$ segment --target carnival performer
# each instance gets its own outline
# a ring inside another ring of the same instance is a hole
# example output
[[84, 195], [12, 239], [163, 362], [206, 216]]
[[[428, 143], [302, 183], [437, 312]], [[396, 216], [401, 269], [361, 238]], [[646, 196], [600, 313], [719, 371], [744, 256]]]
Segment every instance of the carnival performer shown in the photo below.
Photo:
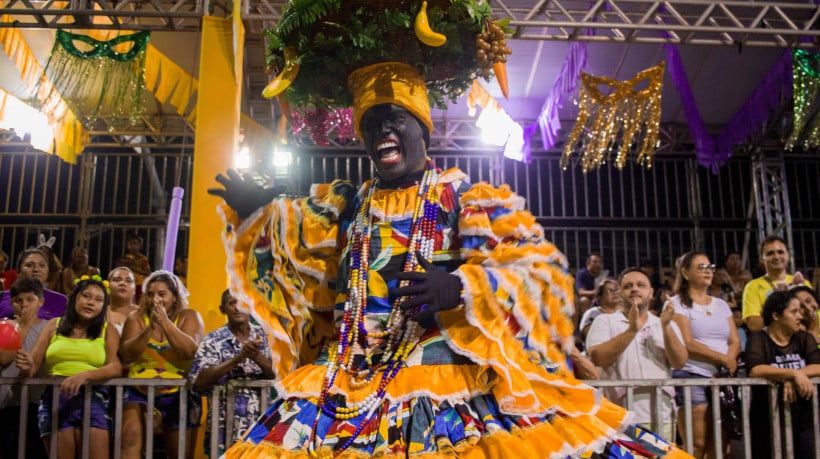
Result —
[[[475, 77], [477, 33], [486, 31], [490, 10], [486, 2], [460, 0], [449, 10], [454, 44], [431, 51], [399, 38], [403, 21], [402, 3], [349, 2], [316, 23], [316, 10], [303, 17], [294, 2], [285, 10], [274, 40], [285, 47], [285, 70], [293, 63], [293, 44], [308, 44], [297, 53], [307, 79], [294, 79], [288, 91], [294, 102], [319, 100], [322, 95], [304, 84], [314, 82], [318, 91], [343, 91], [325, 100], [350, 100], [353, 127], [374, 165], [376, 177], [358, 187], [344, 180], [313, 185], [307, 198], [277, 197], [282, 189], [264, 189], [232, 171], [216, 179], [224, 188], [208, 190], [226, 201], [219, 209], [226, 223], [225, 237], [232, 294], [270, 329], [278, 397], [242, 440], [228, 449], [225, 457], [436, 457], [440, 456], [542, 458], [577, 456], [594, 449], [606, 457], [623, 446], [609, 440], [640, 441], [648, 453], [685, 458], [685, 454], [649, 432], [627, 426], [627, 412], [603, 398], [598, 391], [576, 379], [566, 365], [566, 353], [572, 346], [573, 281], [564, 255], [544, 237], [544, 230], [524, 207], [526, 202], [506, 185], [472, 184], [460, 169], [439, 170], [427, 154], [433, 127], [429, 101], [458, 93], [463, 87], [445, 90], [453, 81], [469, 85]], [[372, 24], [373, 45], [400, 48], [363, 53], [345, 32], [335, 40], [314, 40], [302, 33], [328, 32], [338, 23]], [[443, 74], [436, 84], [428, 70], [454, 68], [466, 62], [466, 72]], [[318, 70], [332, 59], [340, 59], [344, 74]], [[442, 17], [449, 2], [436, 2], [431, 17]], [[327, 79], [347, 80], [346, 88]], [[417, 62], [400, 61], [415, 53]]]
[[[214, 191], [227, 199], [222, 211], [233, 230], [227, 234], [232, 266], [239, 267], [231, 286], [272, 328], [280, 380], [279, 397], [245, 439], [227, 452], [228, 458], [259, 453], [277, 455], [289, 450], [326, 455], [407, 455], [469, 450], [478, 457], [553, 457], [578, 455], [615, 437], [627, 414], [573, 377], [565, 366], [561, 348], [567, 347], [573, 330], [563, 308], [572, 302], [572, 284], [565, 257], [548, 241], [521, 199], [506, 186], [472, 185], [459, 169], [437, 170], [425, 153], [426, 140], [432, 127], [423, 81], [411, 66], [385, 62], [355, 72], [349, 80], [355, 94], [354, 123], [378, 174], [357, 190], [347, 181], [313, 186], [309, 198], [278, 199], [247, 214], [253, 186], [234, 173], [218, 179], [226, 189]], [[391, 103], [383, 103], [375, 93], [391, 87]], [[328, 313], [335, 310], [335, 328], [327, 324]], [[672, 448], [658, 439], [661, 448]]]

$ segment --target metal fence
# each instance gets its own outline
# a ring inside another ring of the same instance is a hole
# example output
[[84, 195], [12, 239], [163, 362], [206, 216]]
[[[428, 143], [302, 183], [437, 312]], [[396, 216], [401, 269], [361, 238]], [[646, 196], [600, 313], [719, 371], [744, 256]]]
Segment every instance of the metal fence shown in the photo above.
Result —
[[[623, 170], [605, 166], [585, 174], [577, 167], [561, 169], [557, 153], [540, 153], [528, 164], [504, 159], [493, 153], [430, 153], [441, 168], [460, 167], [473, 180], [507, 184], [527, 199], [529, 209], [546, 229], [549, 237], [566, 253], [572, 268], [582, 267], [588, 252], [602, 252], [606, 268], [614, 273], [649, 257], [660, 267], [671, 267], [676, 256], [695, 247], [705, 251], [719, 264], [727, 252], [738, 250], [752, 267], [757, 259], [758, 228], [754, 210], [753, 170], [750, 156], [736, 156], [716, 175], [697, 165], [692, 155], [657, 155], [650, 170], [629, 162]], [[145, 252], [156, 266], [161, 260], [167, 209], [173, 187], [191, 188], [192, 160], [191, 152], [86, 152], [75, 167], [54, 157], [36, 153], [1, 152], [0, 157], [0, 209], [0, 247], [12, 256], [35, 242], [38, 233], [57, 236], [56, 253], [66, 261], [74, 245], [88, 246], [92, 263], [107, 271], [123, 253], [126, 233], [138, 232], [145, 240]], [[815, 201], [820, 192], [820, 156], [791, 156], [784, 157], [791, 212], [795, 266], [806, 273], [820, 264], [820, 208]], [[305, 194], [311, 184], [341, 178], [359, 182], [373, 176], [372, 164], [364, 154], [347, 151], [296, 153], [290, 173], [274, 180], [285, 180], [292, 192]], [[186, 192], [183, 201], [179, 253], [186, 253], [191, 192]]]
[[[708, 386], [712, 387], [710, 403], [710, 417], [715, 426], [722, 426], [718, 387], [723, 386], [739, 387], [742, 419], [742, 438], [733, 443], [729, 458], [738, 459], [751, 458], [751, 421], [749, 414], [752, 386], [767, 386], [769, 395], [769, 406], [772, 423], [772, 459], [792, 459], [794, 450], [791, 435], [781, 435], [781, 414], [783, 419], [782, 429], [787, 433], [792, 430], [791, 409], [783, 407], [777, 400], [778, 386], [760, 378], [714, 378], [708, 379], [627, 380], [611, 381], [587, 381], [590, 385], [600, 388], [616, 387], [626, 389], [627, 407], [631, 405], [636, 391], [645, 388], [653, 388], [655, 399], [661, 399], [664, 387], [684, 387], [684, 397], [684, 424], [682, 428], [687, 440], [681, 447], [691, 453], [693, 449], [692, 434], [691, 386]], [[153, 412], [156, 393], [160, 388], [179, 387], [181, 392], [179, 410], [180, 425], [185, 425], [188, 411], [185, 394], [191, 389], [184, 380], [156, 380], [118, 378], [99, 384], [112, 388], [111, 406], [113, 423], [111, 435], [112, 458], [119, 459], [121, 455], [123, 399], [123, 388], [133, 385], [145, 387], [147, 391], [147, 412]], [[269, 407], [272, 400], [269, 396], [274, 381], [235, 381], [213, 389], [211, 403], [207, 411], [203, 410], [202, 430], [207, 422], [211, 427], [211, 432], [217, 432], [219, 425], [219, 403], [226, 403], [226, 420], [234, 417], [235, 390], [243, 386], [260, 389], [261, 407]], [[9, 378], [0, 378], [0, 385], [21, 385], [21, 407], [30, 402], [29, 391], [33, 386], [45, 386], [45, 390], [52, 390], [56, 401], [59, 397], [58, 387], [60, 380], [51, 378], [35, 378], [24, 380]], [[86, 390], [84, 400], [83, 427], [81, 437], [82, 459], [87, 459], [90, 446], [88, 431], [90, 420], [91, 390]], [[145, 434], [144, 457], [152, 457], [157, 450], [154, 444], [154, 417], [146, 416], [144, 428]], [[818, 395], [816, 390], [812, 398], [814, 444], [820, 446], [820, 429]], [[27, 410], [21, 410], [19, 424], [21, 431], [19, 435], [21, 448], [15, 454], [18, 459], [26, 458], [25, 443]], [[663, 424], [677, 421], [662, 418], [660, 408], [653, 410], [651, 427], [659, 433]], [[717, 459], [727, 457], [721, 435], [715, 435], [712, 444]], [[226, 445], [230, 445], [239, 438], [239, 433], [231, 431], [231, 422], [226, 422]], [[212, 459], [217, 457], [217, 435], [212, 435], [210, 449]], [[52, 436], [49, 457], [56, 457], [57, 448], [56, 436]], [[52, 432], [57, 430], [57, 413], [55, 404], [52, 408]], [[179, 435], [178, 451], [186, 451], [186, 435]], [[815, 388], [820, 382], [820, 378], [811, 378]], [[815, 459], [820, 459], [820, 448], [816, 448]]]

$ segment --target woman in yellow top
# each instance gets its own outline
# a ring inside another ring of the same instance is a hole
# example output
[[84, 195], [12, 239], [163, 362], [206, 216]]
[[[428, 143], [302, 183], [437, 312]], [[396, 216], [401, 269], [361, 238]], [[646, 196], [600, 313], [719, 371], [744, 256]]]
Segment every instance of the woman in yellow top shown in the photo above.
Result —
[[[165, 271], [155, 271], [145, 281], [139, 310], [131, 312], [126, 320], [121, 339], [121, 356], [124, 363], [130, 364], [129, 377], [145, 379], [183, 379], [190, 368], [198, 345], [205, 333], [202, 319], [198, 312], [187, 307], [188, 292], [175, 274]], [[122, 458], [141, 458], [145, 422], [146, 388], [128, 387], [124, 395]], [[178, 444], [180, 430], [179, 419], [180, 392], [178, 386], [166, 389], [158, 388], [155, 406], [162, 416], [165, 450], [169, 457], [179, 457]], [[194, 449], [201, 411], [201, 399], [188, 395], [186, 457], [193, 457]]]
[[[18, 351], [15, 361], [22, 377], [32, 377], [44, 363], [48, 375], [66, 378], [59, 384], [60, 394], [58, 404], [57, 437], [59, 457], [73, 458], [81, 454], [81, 425], [83, 417], [84, 384], [93, 381], [103, 381], [120, 375], [121, 365], [118, 356], [118, 335], [107, 330], [106, 318], [108, 299], [107, 284], [98, 275], [91, 278], [83, 275], [69, 299], [68, 307], [64, 316], [50, 320], [39, 335], [31, 354], [23, 350]], [[95, 446], [88, 452], [90, 458], [104, 458], [108, 456], [109, 433], [111, 425], [107, 387], [94, 387], [91, 402], [90, 444]], [[38, 415], [39, 429], [48, 450], [51, 441], [53, 390], [46, 390], [41, 400]]]

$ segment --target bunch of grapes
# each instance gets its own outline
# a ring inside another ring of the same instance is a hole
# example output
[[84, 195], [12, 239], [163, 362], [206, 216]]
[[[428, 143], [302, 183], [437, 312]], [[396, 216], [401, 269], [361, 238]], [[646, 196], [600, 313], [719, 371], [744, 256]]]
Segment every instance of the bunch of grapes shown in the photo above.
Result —
[[505, 34], [501, 26], [494, 22], [490, 22], [486, 30], [476, 38], [476, 43], [477, 49], [476, 56], [480, 74], [485, 78], [489, 78], [490, 72], [494, 64], [501, 62], [506, 63], [507, 56], [511, 54], [512, 50], [506, 46]]

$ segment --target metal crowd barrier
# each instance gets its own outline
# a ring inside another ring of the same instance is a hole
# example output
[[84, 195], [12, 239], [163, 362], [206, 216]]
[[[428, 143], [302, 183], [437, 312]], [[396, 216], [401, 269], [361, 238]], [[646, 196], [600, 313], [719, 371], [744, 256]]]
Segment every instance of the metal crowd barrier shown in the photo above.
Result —
[[[684, 387], [684, 414], [686, 444], [681, 446], [688, 452], [692, 453], [692, 426], [691, 387], [696, 386], [712, 386], [710, 405], [712, 420], [715, 426], [721, 426], [720, 397], [718, 388], [722, 386], [736, 386], [740, 388], [743, 452], [732, 457], [751, 458], [751, 434], [749, 412], [752, 386], [768, 386], [770, 411], [772, 422], [772, 459], [790, 459], [794, 457], [791, 435], [781, 435], [779, 410], [781, 405], [777, 401], [778, 385], [761, 378], [714, 378], [704, 379], [633, 380], [586, 381], [596, 388], [617, 387], [626, 389], [627, 408], [633, 403], [635, 389], [653, 387], [656, 401], [663, 396], [664, 387]], [[153, 413], [157, 388], [180, 387], [180, 427], [187, 424], [187, 394], [190, 388], [186, 380], [172, 380], [116, 378], [92, 386], [109, 386], [114, 388], [114, 395], [111, 399], [113, 412], [112, 457], [117, 459], [121, 457], [122, 435], [123, 391], [125, 386], [141, 386], [147, 388], [147, 400], [146, 413]], [[217, 458], [218, 441], [219, 403], [226, 403], [226, 420], [234, 416], [235, 392], [236, 388], [259, 388], [262, 411], [271, 403], [268, 389], [273, 388], [273, 380], [258, 381], [233, 381], [223, 386], [214, 387], [206, 421], [210, 424], [212, 433], [210, 443], [211, 458]], [[25, 380], [14, 378], [0, 378], [0, 385], [20, 385], [21, 407], [26, 407], [29, 402], [30, 386], [44, 386], [53, 391], [53, 401], [59, 398], [59, 378], [32, 378]], [[85, 391], [82, 436], [82, 459], [88, 459], [90, 445], [89, 440], [90, 411], [92, 391]], [[28, 411], [21, 408], [19, 422], [19, 449], [16, 455], [17, 459], [26, 459], [25, 444]], [[154, 416], [145, 416], [145, 436], [144, 457], [153, 457], [154, 450], [153, 439]], [[820, 409], [816, 390], [812, 398], [814, 444], [820, 446]], [[659, 433], [664, 422], [677, 422], [661, 418], [661, 408], [659, 403], [653, 403], [652, 428]], [[714, 435], [714, 450], [717, 459], [724, 459], [722, 435]], [[226, 422], [226, 446], [238, 438], [230, 422]], [[783, 413], [784, 429], [787, 433], [792, 427], [790, 408]], [[49, 457], [57, 457], [57, 436], [52, 436], [49, 451]], [[57, 431], [57, 403], [52, 408], [52, 433]], [[183, 455], [186, 447], [186, 435], [179, 435], [178, 451]], [[810, 379], [816, 388], [820, 381], [820, 376]], [[820, 459], [820, 447], [815, 451], [815, 459]], [[785, 457], [782, 452], [785, 446]]]
[[[771, 415], [772, 459], [794, 459], [792, 435], [781, 436], [779, 411], [782, 407], [777, 398], [779, 385], [762, 378], [740, 378], [682, 379], [674, 378], [662, 380], [614, 380], [586, 381], [591, 385], [598, 388], [611, 387], [626, 388], [627, 408], [633, 403], [635, 388], [650, 387], [654, 388], [652, 429], [659, 433], [664, 422], [672, 422], [677, 425], [677, 418], [671, 420], [661, 419], [661, 405], [657, 402], [663, 395], [664, 387], [684, 387], [684, 405], [677, 410], [684, 410], [684, 428], [686, 443], [683, 447], [689, 453], [693, 452], [692, 431], [692, 386], [708, 386], [712, 388], [709, 408], [715, 430], [719, 432], [722, 425], [719, 388], [723, 386], [737, 386], [740, 390], [742, 425], [742, 438], [743, 450], [742, 454], [732, 454], [732, 457], [751, 458], [751, 434], [749, 413], [752, 386], [767, 386], [769, 395], [769, 411]], [[816, 448], [814, 458], [820, 459], [820, 422], [817, 389], [812, 397], [813, 435]], [[724, 459], [723, 439], [721, 435], [713, 435], [713, 444], [705, 447], [713, 447], [716, 459]], [[792, 431], [791, 410], [790, 406], [783, 412], [784, 432]], [[820, 384], [820, 376], [810, 379], [815, 388]], [[783, 449], [787, 452], [784, 458]]]

